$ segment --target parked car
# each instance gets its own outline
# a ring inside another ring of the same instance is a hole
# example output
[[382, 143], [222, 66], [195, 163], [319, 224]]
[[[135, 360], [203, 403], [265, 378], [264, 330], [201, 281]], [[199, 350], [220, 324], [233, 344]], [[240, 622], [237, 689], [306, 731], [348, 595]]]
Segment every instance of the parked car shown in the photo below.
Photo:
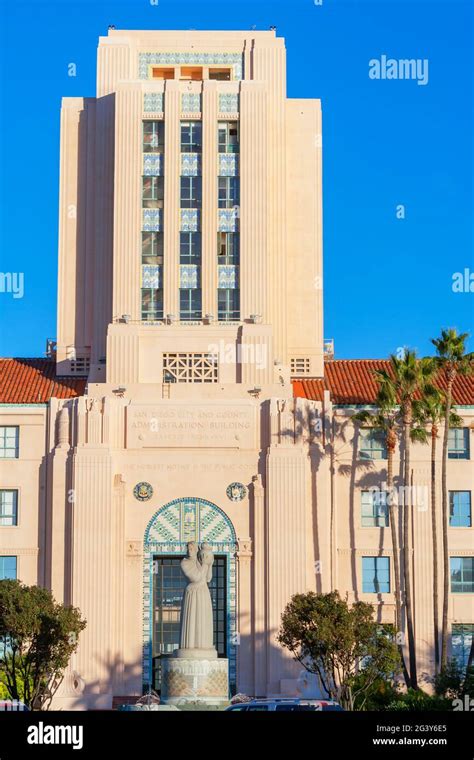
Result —
[[320, 700], [293, 698], [276, 698], [274, 699], [254, 699], [247, 702], [243, 702], [227, 707], [225, 711], [325, 711], [345, 711], [337, 702], [329, 700]]

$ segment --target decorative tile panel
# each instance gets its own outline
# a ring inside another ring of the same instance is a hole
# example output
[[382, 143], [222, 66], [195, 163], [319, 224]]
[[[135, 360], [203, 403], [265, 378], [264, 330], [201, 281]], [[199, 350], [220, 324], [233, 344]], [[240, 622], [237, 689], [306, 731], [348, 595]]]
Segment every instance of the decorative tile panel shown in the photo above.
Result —
[[186, 542], [194, 541], [198, 541], [198, 529], [199, 527], [197, 521], [196, 506], [194, 501], [184, 502], [181, 506], [182, 540]]
[[142, 209], [142, 231], [161, 231], [162, 227], [162, 209]]
[[199, 210], [195, 209], [180, 209], [180, 231], [185, 232], [198, 232], [200, 228], [200, 214]]
[[222, 177], [227, 176], [239, 176], [239, 158], [238, 154], [233, 154], [219, 153], [219, 160], [218, 175]]
[[200, 113], [202, 109], [201, 102], [201, 93], [183, 93], [181, 96], [181, 109], [182, 113]]
[[159, 265], [142, 265], [142, 288], [149, 288], [160, 289], [162, 286], [162, 267]]
[[239, 113], [239, 94], [235, 93], [220, 93], [219, 96], [219, 113]]
[[217, 65], [232, 66], [234, 79], [240, 81], [243, 77], [243, 56], [239, 53], [186, 53], [168, 52], [164, 53], [156, 52], [149, 52], [147, 53], [139, 53], [138, 73], [139, 79], [149, 79], [149, 65]]
[[164, 109], [164, 93], [144, 93], [144, 99], [143, 110], [147, 113], [163, 113]]
[[233, 232], [238, 231], [239, 226], [238, 223], [239, 209], [240, 208], [236, 207], [231, 209], [218, 209], [218, 230], [222, 232]]
[[234, 289], [239, 287], [239, 267], [235, 265], [218, 265], [218, 289]]
[[199, 287], [200, 277], [200, 267], [197, 265], [180, 265], [180, 288], [185, 289], [195, 289]]
[[234, 528], [229, 518], [219, 507], [205, 500], [194, 497], [173, 500], [157, 511], [149, 522], [144, 535], [143, 602], [143, 683], [147, 686], [151, 683], [152, 675], [153, 577], [153, 565], [154, 555], [182, 556], [186, 555], [186, 543], [190, 540], [210, 543], [213, 553], [227, 556], [227, 654], [229, 661], [229, 680], [232, 692], [236, 689], [237, 619], [237, 567], [236, 554], [238, 547]]
[[144, 176], [162, 176], [164, 172], [163, 173], [164, 163], [164, 153], [143, 153], [143, 172]]
[[197, 153], [181, 153], [181, 176], [201, 176], [201, 154]]

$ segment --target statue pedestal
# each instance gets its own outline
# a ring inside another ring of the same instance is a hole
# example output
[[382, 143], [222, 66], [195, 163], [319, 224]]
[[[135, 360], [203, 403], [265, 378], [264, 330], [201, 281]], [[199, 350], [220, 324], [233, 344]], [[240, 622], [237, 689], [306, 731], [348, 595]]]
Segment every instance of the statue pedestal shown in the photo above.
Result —
[[[228, 659], [218, 658], [215, 650], [177, 650], [176, 656], [162, 659], [162, 678], [161, 699], [164, 704], [177, 705], [187, 703], [200, 703], [218, 706], [228, 703], [229, 699], [228, 672]], [[209, 655], [206, 659], [201, 656], [204, 651]]]

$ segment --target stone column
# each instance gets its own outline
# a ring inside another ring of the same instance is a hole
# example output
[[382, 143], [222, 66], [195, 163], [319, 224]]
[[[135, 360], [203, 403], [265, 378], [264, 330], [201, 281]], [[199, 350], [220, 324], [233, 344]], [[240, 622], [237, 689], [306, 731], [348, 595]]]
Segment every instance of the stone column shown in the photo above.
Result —
[[258, 696], [266, 695], [267, 671], [266, 608], [265, 569], [265, 497], [260, 474], [252, 478], [253, 514], [253, 545], [254, 549], [253, 568], [253, 604], [254, 682], [253, 695]]
[[308, 578], [307, 508], [309, 476], [309, 462], [305, 447], [294, 443], [295, 437], [294, 403], [292, 398], [279, 402], [280, 412], [280, 443], [269, 447], [267, 458], [267, 526], [266, 537], [268, 616], [267, 634], [268, 638], [268, 653], [267, 694], [280, 694], [282, 680], [295, 680], [300, 669], [287, 651], [282, 649], [276, 640], [281, 622], [281, 616], [292, 595], [308, 591]]
[[251, 607], [251, 576], [252, 542], [250, 538], [239, 538], [237, 555], [238, 567], [238, 637], [237, 641], [238, 671], [238, 691], [251, 695], [253, 690], [253, 653], [254, 641], [252, 632]]
[[110, 454], [107, 450], [85, 446], [75, 452], [73, 486], [75, 495], [73, 525], [72, 598], [73, 605], [77, 607], [88, 624], [80, 636], [78, 651], [73, 657], [72, 667], [84, 681], [83, 704], [89, 708], [110, 708], [112, 701], [112, 684], [115, 659], [118, 653], [113, 649], [115, 608], [117, 603], [116, 569], [114, 565], [115, 517], [112, 498], [112, 463]]
[[55, 598], [59, 602], [68, 601], [68, 585], [65, 581], [70, 575], [70, 569], [68, 565], [70, 546], [70, 523], [73, 506], [73, 496], [70, 492], [70, 485], [68, 477], [69, 471], [70, 437], [70, 423], [69, 410], [67, 404], [58, 410], [56, 405], [52, 405], [51, 414], [51, 423], [55, 429], [55, 447], [49, 458], [50, 476], [49, 510], [48, 531], [49, 535], [48, 550], [49, 561], [46, 566], [46, 582], [50, 587]]

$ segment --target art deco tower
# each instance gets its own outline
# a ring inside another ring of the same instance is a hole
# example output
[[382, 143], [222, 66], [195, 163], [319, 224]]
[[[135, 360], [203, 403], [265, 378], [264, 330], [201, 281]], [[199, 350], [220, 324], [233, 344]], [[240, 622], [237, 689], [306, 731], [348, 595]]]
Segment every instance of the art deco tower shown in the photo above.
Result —
[[319, 101], [286, 98], [286, 59], [284, 41], [272, 32], [227, 32], [111, 31], [98, 44], [97, 98], [64, 98], [62, 108], [61, 155], [60, 252], [57, 358], [59, 374], [81, 373], [90, 365], [90, 381], [117, 384], [162, 384], [183, 370], [170, 355], [176, 352], [206, 354], [219, 339], [235, 344], [264, 345], [267, 353], [266, 370], [255, 374], [253, 365], [208, 367], [208, 381], [274, 383], [274, 361], [300, 375], [322, 376], [321, 117]]

